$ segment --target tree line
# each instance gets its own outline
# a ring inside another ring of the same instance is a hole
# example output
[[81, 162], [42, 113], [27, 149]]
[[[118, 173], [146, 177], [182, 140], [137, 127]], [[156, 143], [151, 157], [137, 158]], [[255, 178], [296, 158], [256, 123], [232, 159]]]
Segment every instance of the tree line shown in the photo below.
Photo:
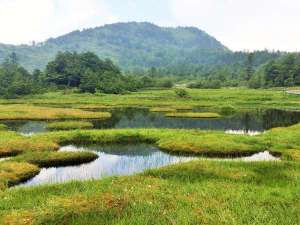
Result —
[[96, 93], [97, 92], [113, 94], [123, 94], [121, 93], [136, 91], [142, 88], [157, 87], [172, 87], [173, 83], [170, 78], [159, 78], [146, 74], [142, 76], [127, 74], [124, 75], [119, 68], [109, 59], [102, 60], [95, 54], [91, 52], [80, 53], [72, 52], [59, 52], [56, 56], [54, 60], [48, 63], [44, 71], [39, 70], [35, 70], [31, 73], [18, 64], [18, 60], [16, 54], [12, 53], [0, 67], [0, 96], [8, 98], [14, 98], [20, 96], [58, 90], [71, 89], [78, 92]]
[[273, 59], [262, 65], [256, 64], [257, 53], [248, 53], [246, 59], [243, 64], [238, 63], [234, 65], [208, 67], [203, 65], [193, 66], [178, 65], [173, 67], [152, 68], [148, 69], [122, 72], [118, 66], [109, 59], [102, 60], [95, 54], [91, 52], [80, 53], [72, 52], [59, 52], [53, 60], [49, 62], [44, 70], [35, 70], [31, 73], [18, 64], [18, 60], [16, 54], [12, 53], [0, 67], [0, 96], [8, 98], [14, 98], [25, 95], [67, 89], [72, 89], [78, 92], [120, 94], [128, 92], [136, 91], [143, 88], [149, 88], [162, 87], [169, 88], [173, 86], [175, 82], [182, 81], [188, 83], [190, 88], [216, 88], [227, 87], [248, 86], [252, 88], [293, 86], [300, 85], [300, 54], [293, 53], [285, 54], [281, 57]]

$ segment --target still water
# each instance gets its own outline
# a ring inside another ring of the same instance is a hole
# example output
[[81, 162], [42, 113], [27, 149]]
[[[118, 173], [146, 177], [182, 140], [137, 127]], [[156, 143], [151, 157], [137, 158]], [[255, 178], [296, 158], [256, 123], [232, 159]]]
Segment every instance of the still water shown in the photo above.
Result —
[[[275, 127], [284, 126], [289, 126], [295, 124], [300, 123], [300, 112], [293, 111], [273, 110], [246, 112], [238, 112], [231, 116], [224, 117], [217, 119], [200, 119], [178, 118], [171, 118], [165, 117], [163, 113], [151, 113], [148, 109], [130, 108], [125, 108], [119, 109], [112, 110], [112, 117], [107, 120], [96, 120], [92, 121], [96, 129], [123, 128], [175, 128], [198, 129], [221, 130], [229, 132], [227, 133], [246, 134], [250, 134], [254, 135]], [[4, 121], [4, 123], [11, 129], [25, 135], [29, 135], [33, 133], [43, 132], [47, 131], [46, 126], [47, 122], [29, 121]]]
[[117, 175], [129, 175], [143, 171], [147, 169], [156, 168], [176, 163], [189, 161], [193, 159], [193, 157], [181, 156], [173, 156], [163, 152], [153, 146], [145, 144], [139, 144], [135, 145], [120, 145], [98, 146], [87, 146], [81, 147], [71, 146], [67, 146], [60, 149], [62, 151], [86, 151], [84, 150], [92, 151], [98, 154], [99, 158], [92, 162], [78, 166], [74, 166], [42, 169], [40, 173], [37, 176], [23, 184], [20, 186], [30, 186], [42, 184], [48, 184], [59, 183], [74, 180], [84, 180], [97, 179], [108, 176]]
[[65, 182], [73, 180], [88, 180], [101, 178], [114, 175], [130, 175], [150, 169], [162, 167], [167, 165], [199, 159], [206, 160], [239, 160], [247, 162], [248, 161], [276, 161], [280, 159], [273, 156], [268, 152], [261, 152], [248, 157], [220, 159], [215, 158], [215, 159], [202, 158], [194, 156], [179, 156], [170, 155], [153, 146], [146, 144], [139, 144], [135, 145], [127, 145], [85, 146], [75, 146], [71, 145], [60, 148], [60, 151], [92, 151], [98, 154], [99, 158], [90, 163], [75, 166], [52, 168], [43, 168], [40, 173], [32, 179], [18, 186], [32, 186], [44, 184], [52, 184]]

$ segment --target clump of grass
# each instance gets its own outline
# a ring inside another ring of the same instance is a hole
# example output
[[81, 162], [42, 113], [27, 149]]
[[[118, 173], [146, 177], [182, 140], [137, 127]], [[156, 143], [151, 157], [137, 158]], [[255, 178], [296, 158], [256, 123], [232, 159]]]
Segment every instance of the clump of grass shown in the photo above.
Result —
[[92, 152], [82, 151], [84, 152], [51, 152], [47, 151], [45, 152], [27, 152], [12, 159], [13, 161], [24, 162], [28, 162], [28, 163], [36, 165], [40, 167], [53, 167], [68, 166], [79, 165], [85, 163], [87, 163], [93, 161], [98, 158], [98, 155]]
[[229, 106], [224, 106], [220, 108], [220, 113], [223, 115], [230, 115], [235, 113], [236, 111], [236, 110], [233, 106], [227, 105]]
[[107, 112], [95, 112], [85, 111], [78, 109], [60, 108], [40, 107], [28, 105], [0, 105], [0, 120], [47, 120], [70, 119], [106, 119], [111, 117], [111, 114]]
[[1, 162], [0, 165], [0, 190], [5, 188], [8, 187], [18, 184], [31, 178], [38, 174], [40, 170], [37, 166], [27, 163], [21, 162], [23, 163], [13, 162]]
[[47, 124], [47, 129], [52, 130], [65, 130], [82, 129], [90, 129], [94, 127], [93, 123], [85, 121], [65, 121], [63, 122], [54, 122]]
[[170, 112], [176, 112], [176, 109], [175, 108], [161, 107], [153, 107], [155, 108], [150, 108], [150, 110], [148, 111], [153, 112], [165, 112], [163, 113]]
[[221, 115], [217, 113], [206, 112], [206, 113], [187, 112], [183, 112], [179, 113], [167, 113], [166, 116], [169, 117], [187, 118], [217, 118], [221, 117]]
[[51, 151], [56, 150], [58, 149], [58, 145], [54, 142], [53, 141], [41, 138], [31, 137], [33, 138], [27, 137], [25, 137], [20, 135], [15, 132], [9, 131], [0, 131], [0, 157], [14, 156], [23, 152], [25, 152], [29, 150], [32, 151]]
[[8, 129], [8, 127], [4, 124], [0, 124], [0, 131], [4, 131]]

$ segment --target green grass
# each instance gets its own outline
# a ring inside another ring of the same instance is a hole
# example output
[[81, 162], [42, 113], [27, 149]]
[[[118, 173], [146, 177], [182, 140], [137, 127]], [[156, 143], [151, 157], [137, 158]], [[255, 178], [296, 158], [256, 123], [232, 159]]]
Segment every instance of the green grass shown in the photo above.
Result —
[[25, 99], [7, 100], [0, 100], [0, 103], [5, 104], [11, 104], [15, 103], [22, 104], [36, 104], [43, 105], [54, 104], [58, 106], [64, 107], [67, 105], [80, 105], [81, 107], [92, 105], [92, 108], [98, 107], [102, 108], [104, 106], [109, 108], [114, 107], [130, 106], [147, 107], [172, 107], [170, 108], [200, 107], [220, 109], [223, 107], [231, 106], [237, 110], [250, 109], [255, 109], [259, 108], [264, 109], [270, 108], [285, 109], [299, 109], [300, 105], [300, 95], [289, 95], [284, 90], [276, 89], [258, 89], [258, 90], [242, 88], [230, 88], [226, 89], [209, 90], [188, 89], [190, 98], [178, 98], [173, 89], [155, 90], [148, 90], [121, 95], [101, 95], [101, 96], [89, 94], [65, 94], [62, 92], [47, 93], [42, 95], [31, 96]]
[[47, 129], [52, 130], [65, 130], [82, 129], [89, 129], [93, 128], [93, 123], [85, 121], [66, 121], [62, 122], [56, 122], [48, 123], [47, 125]]
[[176, 112], [176, 109], [172, 108], [162, 107], [153, 107], [155, 108], [150, 108], [149, 111], [152, 112]]
[[127, 177], [116, 177], [104, 179], [99, 181], [79, 182], [31, 188], [18, 188], [0, 192], [0, 224], [47, 224], [51, 225], [58, 224], [90, 225], [95, 224], [219, 224], [253, 224], [291, 225], [298, 224], [300, 220], [299, 194], [300, 178], [300, 164], [288, 162], [266, 163], [214, 162], [198, 160], [191, 162], [148, 171], [143, 174]]
[[8, 127], [6, 125], [2, 124], [0, 124], [0, 131], [4, 131], [8, 129]]
[[93, 161], [98, 158], [98, 155], [92, 152], [52, 152], [47, 151], [43, 152], [27, 152], [16, 157], [11, 160], [12, 161], [23, 162], [28, 162], [28, 163], [36, 165], [40, 167], [51, 167], [68, 166], [79, 165], [85, 163], [87, 163]]
[[[227, 134], [220, 131], [211, 131], [176, 129], [131, 129], [58, 131], [39, 134], [32, 137], [24, 137], [12, 131], [0, 130], [0, 157], [14, 156], [10, 159], [0, 162], [0, 224], [122, 224], [262, 224], [300, 224], [300, 196], [299, 192], [300, 182], [300, 124], [286, 128], [276, 128], [257, 136]], [[73, 118], [82, 119], [104, 116], [103, 112], [88, 112], [81, 109], [96, 110], [127, 106], [170, 108], [175, 110], [199, 108], [224, 115], [243, 110], [274, 108], [296, 110], [300, 108], [300, 96], [287, 94], [282, 90], [277, 89], [263, 90], [237, 89], [221, 89], [219, 90], [189, 90], [189, 98], [178, 98], [172, 90], [150, 90], [122, 95], [105, 95], [49, 93], [16, 100], [0, 100], [0, 118], [43, 120]], [[65, 144], [84, 144], [141, 143], [154, 144], [164, 151], [174, 154], [189, 154], [214, 157], [232, 157], [249, 155], [266, 150], [282, 158], [279, 162], [258, 162], [254, 163], [199, 160], [147, 171], [142, 174], [132, 176], [112, 177], [97, 181], [80, 182], [25, 188], [7, 188], [35, 176], [40, 171], [40, 167], [75, 165], [93, 160], [97, 157], [93, 152], [57, 152], [58, 147]]]
[[170, 113], [164, 114], [168, 117], [186, 118], [220, 118], [221, 116], [221, 115], [217, 113], [207, 112], [200, 113], [192, 112], [178, 113], [174, 112], [176, 113]]
[[17, 105], [11, 104], [13, 105], [0, 105], [0, 120], [48, 120], [71, 119], [106, 119], [111, 117], [111, 114], [107, 112], [94, 112], [84, 111], [79, 109], [61, 108], [41, 107], [29, 105]]
[[0, 191], [10, 186], [12, 186], [18, 184], [31, 178], [38, 174], [40, 170], [38, 167], [28, 163], [20, 162], [21, 163], [15, 162], [10, 162], [6, 161], [8, 162], [1, 162], [0, 165]]

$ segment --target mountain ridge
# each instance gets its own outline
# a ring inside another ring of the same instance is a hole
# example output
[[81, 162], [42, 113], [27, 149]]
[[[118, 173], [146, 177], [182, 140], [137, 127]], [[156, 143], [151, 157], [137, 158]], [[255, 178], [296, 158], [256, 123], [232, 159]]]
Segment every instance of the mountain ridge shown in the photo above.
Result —
[[90, 51], [95, 52], [100, 58], [110, 58], [118, 64], [124, 69], [170, 66], [178, 64], [201, 64], [205, 65], [214, 64], [219, 56], [230, 53], [230, 50], [215, 38], [208, 34], [204, 31], [195, 27], [161, 27], [149, 22], [133, 22], [123, 23], [119, 23], [109, 24], [98, 27], [80, 30], [76, 30], [56, 38], [50, 38], [43, 42], [36, 45], [14, 45], [0, 44], [0, 63], [13, 52], [15, 52], [21, 65], [30, 70], [37, 68], [40, 69], [44, 68], [48, 61], [52, 60], [59, 51], [74, 51], [83, 52]]

